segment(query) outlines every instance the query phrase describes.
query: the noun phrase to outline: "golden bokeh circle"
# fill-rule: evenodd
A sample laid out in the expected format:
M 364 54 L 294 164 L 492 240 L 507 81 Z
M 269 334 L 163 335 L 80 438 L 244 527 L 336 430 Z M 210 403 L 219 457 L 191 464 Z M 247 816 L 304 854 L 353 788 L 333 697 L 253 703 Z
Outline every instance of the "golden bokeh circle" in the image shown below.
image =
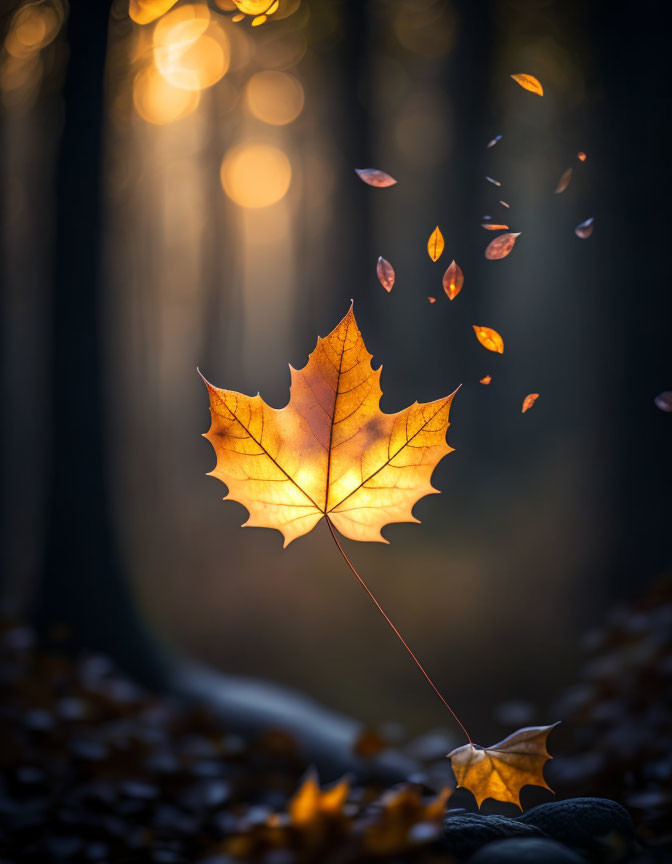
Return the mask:
M 244 143 L 232 147 L 225 155 L 220 168 L 220 178 L 225 192 L 236 204 L 249 209 L 256 209 L 266 207 L 278 202 L 284 197 L 290 186 L 292 173 L 289 159 L 283 151 L 272 145 L 261 143 Z
M 253 116 L 267 124 L 279 126 L 289 124 L 297 118 L 303 109 L 305 99 L 302 85 L 293 75 L 279 71 L 267 70 L 254 74 L 247 83 L 246 90 L 246 103 Z

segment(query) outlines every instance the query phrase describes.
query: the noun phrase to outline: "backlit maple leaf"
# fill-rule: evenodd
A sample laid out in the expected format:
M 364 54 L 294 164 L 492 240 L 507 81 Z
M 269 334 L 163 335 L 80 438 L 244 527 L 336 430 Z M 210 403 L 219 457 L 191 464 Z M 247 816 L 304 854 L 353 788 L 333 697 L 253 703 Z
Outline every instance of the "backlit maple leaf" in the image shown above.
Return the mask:
M 536 785 L 549 789 L 543 775 L 543 765 L 551 758 L 546 749 L 546 741 L 549 733 L 558 723 L 547 726 L 522 728 L 491 747 L 482 748 L 470 743 L 462 746 L 448 753 L 458 786 L 466 788 L 473 793 L 479 807 L 487 797 L 520 805 L 520 789 L 526 785 Z
M 227 498 L 243 503 L 250 515 L 245 525 L 273 528 L 282 532 L 285 545 L 313 529 L 324 516 L 345 536 L 353 540 L 386 542 L 380 530 L 391 522 L 418 522 L 411 510 L 420 497 L 437 492 L 430 480 L 438 461 L 452 450 L 445 440 L 453 394 L 430 403 L 416 403 L 396 414 L 385 414 L 379 409 L 381 367 L 374 371 L 352 308 L 328 337 L 320 338 L 304 369 L 291 369 L 290 401 L 282 410 L 269 407 L 258 394 L 253 397 L 218 388 L 205 381 L 210 396 L 211 426 L 206 435 L 217 455 L 217 465 L 211 473 L 229 487 Z

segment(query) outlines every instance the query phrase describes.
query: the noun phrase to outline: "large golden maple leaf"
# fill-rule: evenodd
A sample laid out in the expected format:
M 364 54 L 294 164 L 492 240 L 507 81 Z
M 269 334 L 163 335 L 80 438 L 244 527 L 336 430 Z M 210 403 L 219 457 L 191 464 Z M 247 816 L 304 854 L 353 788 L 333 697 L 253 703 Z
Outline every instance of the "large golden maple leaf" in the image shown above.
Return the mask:
M 305 367 L 298 370 L 291 367 L 290 401 L 282 410 L 268 406 L 259 395 L 252 397 L 206 383 L 210 397 L 211 427 L 205 436 L 216 450 L 217 464 L 211 473 L 228 486 L 227 498 L 245 505 L 250 515 L 245 525 L 279 529 L 286 545 L 312 530 L 324 516 L 345 536 L 353 540 L 387 542 L 380 531 L 388 523 L 417 521 L 411 510 L 420 497 L 439 491 L 432 486 L 431 476 L 438 462 L 452 450 L 445 440 L 453 394 L 431 403 L 416 403 L 394 415 L 380 411 L 380 368 L 374 370 L 351 306 L 347 314 L 327 337 L 320 338 Z

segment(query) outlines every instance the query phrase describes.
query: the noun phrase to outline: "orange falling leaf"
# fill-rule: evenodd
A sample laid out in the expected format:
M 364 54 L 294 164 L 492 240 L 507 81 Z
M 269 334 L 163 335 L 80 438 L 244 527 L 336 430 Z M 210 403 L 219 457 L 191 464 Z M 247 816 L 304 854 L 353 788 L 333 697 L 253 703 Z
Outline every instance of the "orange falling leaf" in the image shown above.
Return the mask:
M 368 168 L 364 169 L 354 169 L 362 181 L 371 186 L 381 188 L 389 187 L 398 183 L 393 177 L 385 172 L 378 169 Z
M 436 464 L 451 451 L 445 439 L 449 423 L 449 412 L 454 394 L 429 403 L 416 403 L 395 415 L 381 412 L 380 369 L 374 370 L 351 306 L 345 317 L 328 336 L 319 340 L 305 367 L 291 370 L 290 402 L 282 409 L 270 408 L 258 394 L 253 397 L 218 388 L 204 380 L 210 397 L 211 425 L 206 435 L 216 452 L 217 462 L 211 474 L 228 485 L 227 499 L 242 503 L 250 513 L 246 525 L 276 529 L 283 534 L 285 546 L 313 529 L 324 518 L 343 535 L 353 540 L 386 542 L 380 530 L 392 522 L 416 522 L 411 509 L 420 498 L 437 491 L 430 482 Z
M 509 225 L 484 222 L 485 223 L 481 223 L 481 227 L 487 230 L 491 231 L 504 230 L 508 230 Z
M 493 329 L 486 327 L 476 325 L 472 325 L 477 339 L 486 349 L 500 354 L 504 352 L 504 344 L 501 335 Z
M 592 235 L 594 227 L 594 217 L 590 217 L 576 226 L 575 231 L 576 236 L 582 239 L 588 239 Z
M 581 151 L 582 152 L 577 153 L 577 157 L 581 162 L 585 162 L 587 158 L 587 154 L 586 153 Z
M 430 304 L 434 304 L 436 302 L 436 298 L 432 296 L 428 296 L 428 298 L 427 298 Z
M 321 790 L 317 772 L 311 768 L 297 791 L 289 803 L 289 813 L 292 824 L 298 827 L 304 827 L 310 825 L 325 816 L 333 816 L 341 814 L 349 793 L 349 783 L 345 778 L 326 790 Z
M 573 172 L 573 167 L 570 167 L 565 170 L 561 176 L 556 186 L 555 190 L 555 194 L 560 194 L 565 191 L 569 184 L 572 178 Z
M 541 97 L 544 95 L 543 87 L 537 78 L 531 75 L 522 73 L 511 74 L 511 78 L 524 89 Z
M 531 393 L 525 397 L 522 406 L 522 413 L 526 413 L 533 405 L 539 397 L 539 393 Z
M 498 260 L 508 256 L 514 247 L 516 240 L 520 235 L 520 231 L 516 233 L 508 233 L 500 235 L 492 240 L 485 250 L 485 257 L 489 260 Z
M 527 727 L 517 731 L 491 747 L 482 748 L 469 743 L 452 751 L 449 755 L 458 786 L 469 789 L 474 796 L 479 807 L 485 799 L 490 798 L 500 801 L 513 803 L 520 807 L 520 791 L 524 785 L 536 785 L 550 790 L 543 776 L 543 766 L 551 758 L 546 748 L 547 736 L 558 723 L 542 727 Z
M 378 260 L 376 269 L 379 282 L 386 291 L 390 292 L 395 282 L 395 272 L 389 261 L 381 256 Z
M 490 384 L 492 380 L 492 376 L 491 375 L 487 375 L 480 379 L 480 383 L 484 385 L 488 385 Z
M 463 273 L 458 264 L 453 260 L 445 272 L 442 283 L 445 293 L 452 302 L 462 289 L 464 281 Z
M 431 234 L 428 240 L 427 249 L 429 255 L 432 261 L 436 262 L 443 252 L 445 244 L 443 236 L 438 226 L 437 226 Z

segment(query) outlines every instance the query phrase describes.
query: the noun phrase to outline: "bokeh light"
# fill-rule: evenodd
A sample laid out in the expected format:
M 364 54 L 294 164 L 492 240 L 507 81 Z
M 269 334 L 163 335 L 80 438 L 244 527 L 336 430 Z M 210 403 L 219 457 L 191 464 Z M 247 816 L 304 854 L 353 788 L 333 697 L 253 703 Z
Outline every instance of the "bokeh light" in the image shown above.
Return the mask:
M 148 122 L 157 125 L 164 125 L 182 118 L 193 112 L 199 104 L 201 94 L 196 90 L 187 90 L 174 87 L 153 67 L 149 66 L 138 73 L 135 77 L 133 84 L 133 101 L 135 109 L 142 118 Z
M 135 22 L 142 25 L 148 24 L 162 16 L 174 6 L 177 0 L 130 0 L 129 7 L 129 17 Z
M 277 147 L 261 143 L 247 143 L 234 146 L 226 154 L 221 165 L 220 174 L 222 185 L 227 195 L 236 203 L 243 207 L 251 209 L 267 207 L 281 200 L 289 189 L 292 174 L 290 162 L 285 153 Z
M 65 16 L 64 8 L 61 0 L 40 0 L 40 2 L 25 3 L 17 9 L 11 19 L 3 45 L 3 50 L 0 59 L 0 88 L 5 105 L 28 105 L 35 94 L 43 76 L 45 65 L 42 59 L 41 52 L 54 41 L 60 30 Z
M 211 19 L 209 9 L 204 3 L 183 5 L 165 15 L 156 25 L 153 36 L 154 60 L 157 68 L 168 83 L 180 90 L 199 91 L 215 84 L 228 70 L 230 62 L 230 45 L 219 21 Z
M 302 111 L 304 104 L 304 93 L 302 85 L 293 75 L 287 73 L 275 71 L 261 71 L 252 76 L 247 85 L 246 92 L 246 99 L 249 110 L 256 118 L 271 125 L 286 125 L 296 119 Z

